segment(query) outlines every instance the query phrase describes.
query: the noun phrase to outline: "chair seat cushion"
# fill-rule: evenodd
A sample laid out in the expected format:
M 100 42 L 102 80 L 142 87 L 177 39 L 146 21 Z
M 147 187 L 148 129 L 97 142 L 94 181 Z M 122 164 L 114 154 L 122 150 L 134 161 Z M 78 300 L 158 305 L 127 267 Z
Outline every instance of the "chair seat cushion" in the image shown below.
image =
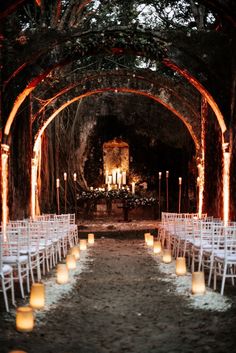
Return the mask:
M 4 275 L 12 273 L 12 267 L 10 265 L 4 264 L 3 263 L 2 271 L 3 275 Z
M 18 257 L 16 256 L 4 256 L 3 258 L 3 262 L 7 264 L 15 264 L 19 262 L 20 263 L 24 263 L 28 262 L 28 257 L 24 255 Z

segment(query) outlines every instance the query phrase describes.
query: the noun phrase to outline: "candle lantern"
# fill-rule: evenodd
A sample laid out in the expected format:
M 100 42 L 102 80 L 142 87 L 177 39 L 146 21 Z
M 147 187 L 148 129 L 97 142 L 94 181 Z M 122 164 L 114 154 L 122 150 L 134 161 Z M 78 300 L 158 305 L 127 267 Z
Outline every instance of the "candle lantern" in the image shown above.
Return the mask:
M 85 251 L 83 250 L 87 250 L 87 240 L 85 239 L 81 239 L 80 242 L 80 250 Z
M 88 236 L 88 244 L 94 244 L 95 240 L 94 239 L 94 234 L 93 233 L 89 233 Z
M 164 249 L 163 252 L 163 257 L 162 259 L 164 263 L 170 263 L 172 261 L 171 250 L 169 249 Z
M 147 241 L 147 246 L 151 246 L 149 247 L 153 246 L 154 241 L 154 237 L 151 235 L 149 235 Z
M 181 276 L 181 275 L 185 275 L 187 271 L 186 266 L 186 261 L 185 257 L 177 257 L 176 260 L 176 275 Z
M 33 310 L 31 307 L 27 306 L 25 307 L 18 307 L 16 311 L 16 330 L 20 332 L 30 332 L 33 330 L 34 324 L 34 317 Z
M 57 283 L 60 284 L 64 284 L 68 282 L 69 276 L 68 269 L 66 264 L 58 264 L 57 267 Z
M 34 309 L 41 309 L 44 307 L 45 303 L 45 287 L 43 283 L 33 283 L 31 288 L 30 297 L 30 306 Z
M 154 254 L 160 254 L 162 250 L 161 243 L 160 241 L 155 241 L 153 246 L 153 250 Z
M 79 260 L 80 258 L 80 250 L 78 246 L 75 246 L 71 248 L 70 253 L 70 254 L 74 256 L 76 260 Z
M 76 260 L 74 255 L 70 254 L 69 253 L 66 257 L 66 263 L 68 270 L 72 270 L 76 269 Z
M 145 242 L 147 245 L 148 237 L 152 234 L 150 233 L 144 233 Z
M 205 293 L 206 288 L 205 287 L 205 283 L 204 272 L 203 272 L 197 271 L 199 272 L 193 272 L 192 275 L 192 294 L 201 294 L 201 295 Z

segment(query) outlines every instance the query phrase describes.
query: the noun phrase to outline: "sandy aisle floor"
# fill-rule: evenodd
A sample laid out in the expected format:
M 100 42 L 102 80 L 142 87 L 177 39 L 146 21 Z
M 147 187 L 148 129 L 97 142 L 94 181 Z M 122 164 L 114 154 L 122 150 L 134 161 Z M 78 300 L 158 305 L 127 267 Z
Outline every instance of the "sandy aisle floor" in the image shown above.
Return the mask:
M 236 330 L 236 312 L 235 307 L 223 313 L 192 309 L 187 306 L 186 298 L 177 296 L 171 283 L 160 280 L 164 275 L 159 272 L 157 264 L 144 248 L 142 240 L 112 239 L 104 238 L 96 241 L 96 245 L 89 251 L 90 262 L 88 267 L 79 277 L 74 289 L 59 304 L 56 309 L 50 310 L 46 315 L 44 321 L 39 324 L 32 333 L 23 334 L 16 332 L 11 321 L 5 322 L 0 319 L 0 353 L 6 353 L 15 348 L 20 348 L 29 353 L 119 353 L 123 352 L 136 353 L 173 353 L 236 352 L 236 347 L 234 338 Z

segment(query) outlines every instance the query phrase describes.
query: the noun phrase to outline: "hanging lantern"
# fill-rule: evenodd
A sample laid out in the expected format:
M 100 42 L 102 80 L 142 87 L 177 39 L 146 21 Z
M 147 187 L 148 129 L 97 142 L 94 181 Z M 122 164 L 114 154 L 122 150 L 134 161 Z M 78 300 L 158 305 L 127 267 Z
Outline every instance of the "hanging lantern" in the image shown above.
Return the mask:
M 163 252 L 163 257 L 162 259 L 164 263 L 170 263 L 172 261 L 171 250 L 169 249 L 164 249 Z
M 74 255 L 70 254 L 69 253 L 66 257 L 66 265 L 68 269 L 68 270 L 72 270 L 76 269 L 76 260 Z
M 176 275 L 181 276 L 181 275 L 185 275 L 187 271 L 186 266 L 186 258 L 184 257 L 177 257 L 176 260 Z
M 80 250 L 78 246 L 75 246 L 71 248 L 70 253 L 72 255 L 74 255 L 75 259 L 78 260 L 80 259 Z
M 67 283 L 69 278 L 69 274 L 68 269 L 66 264 L 58 264 L 57 267 L 57 283 L 60 284 L 65 284 Z
M 205 287 L 205 283 L 204 272 L 200 272 L 201 271 L 197 272 L 193 272 L 192 275 L 192 294 L 201 294 L 201 295 L 205 293 L 206 288 Z
M 94 234 L 93 233 L 89 233 L 88 236 L 88 244 L 94 244 Z
M 35 283 L 33 284 L 32 285 L 30 295 L 30 306 L 34 309 L 40 309 L 44 307 L 45 303 L 45 289 L 44 284 L 40 283 Z
M 147 239 L 147 246 L 152 247 L 154 243 L 154 237 L 151 235 L 149 235 Z
M 27 306 L 25 307 L 18 307 L 16 311 L 16 330 L 20 332 L 30 332 L 33 330 L 34 324 L 34 319 L 33 310 L 31 307 Z
M 80 242 L 80 250 L 82 251 L 87 250 L 87 240 L 85 239 L 81 239 Z
M 161 242 L 159 241 L 154 241 L 153 248 L 154 255 L 155 254 L 160 254 L 162 250 Z

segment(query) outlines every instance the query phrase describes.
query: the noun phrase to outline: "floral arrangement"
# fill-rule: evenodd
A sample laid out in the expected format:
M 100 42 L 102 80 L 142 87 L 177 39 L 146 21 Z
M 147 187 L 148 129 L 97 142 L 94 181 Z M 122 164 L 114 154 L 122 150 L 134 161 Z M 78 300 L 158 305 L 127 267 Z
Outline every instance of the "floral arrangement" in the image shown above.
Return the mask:
M 135 194 L 133 194 L 124 189 L 119 189 L 121 190 L 112 190 L 108 191 L 100 190 L 95 190 L 83 191 L 78 194 L 77 195 L 77 200 L 86 201 L 97 201 L 100 199 L 105 199 L 110 200 L 119 199 L 123 201 L 125 207 L 129 208 L 130 209 L 138 207 L 154 206 L 152 205 L 157 204 L 157 199 L 154 197 L 145 197 Z

